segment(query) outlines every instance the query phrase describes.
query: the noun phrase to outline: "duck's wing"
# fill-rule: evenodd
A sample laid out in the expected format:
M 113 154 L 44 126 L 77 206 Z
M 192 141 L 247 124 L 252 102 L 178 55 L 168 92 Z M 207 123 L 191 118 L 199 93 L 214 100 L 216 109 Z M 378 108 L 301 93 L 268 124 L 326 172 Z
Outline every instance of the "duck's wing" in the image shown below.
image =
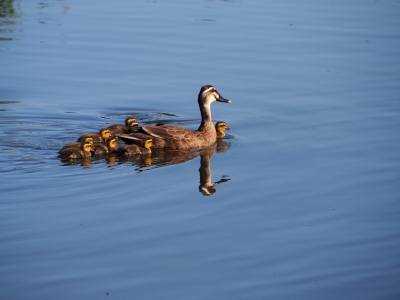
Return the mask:
M 178 126 L 166 125 L 161 125 L 157 126 L 143 126 L 141 129 L 146 133 L 149 135 L 163 139 L 167 139 L 172 138 L 177 140 L 182 139 L 190 138 L 191 136 L 195 136 L 195 132 Z
M 116 136 L 123 141 L 128 144 L 140 144 L 142 141 L 152 137 L 146 134 L 137 132 L 139 133 L 123 134 L 117 134 Z
M 152 138 L 153 142 L 152 148 L 163 148 L 173 150 L 189 149 L 194 148 L 199 148 L 204 146 L 201 139 L 199 139 L 198 134 L 194 131 L 186 129 L 181 127 L 168 125 L 162 125 L 158 126 L 145 126 L 140 129 L 140 132 L 137 132 L 129 134 L 121 134 L 117 136 L 126 143 L 137 143 L 142 140 L 146 138 Z

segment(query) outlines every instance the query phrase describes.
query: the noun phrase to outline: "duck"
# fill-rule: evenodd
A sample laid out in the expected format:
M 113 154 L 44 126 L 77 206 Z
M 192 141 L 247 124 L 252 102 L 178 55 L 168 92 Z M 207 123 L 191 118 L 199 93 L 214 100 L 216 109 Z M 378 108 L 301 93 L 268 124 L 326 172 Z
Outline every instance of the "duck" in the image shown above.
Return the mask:
M 111 133 L 109 129 L 107 128 L 101 128 L 98 134 L 94 132 L 92 133 L 85 133 L 80 136 L 77 141 L 80 142 L 84 139 L 88 137 L 92 138 L 93 140 L 93 142 L 103 142 L 103 143 L 110 137 Z
M 140 145 L 136 144 L 132 144 L 124 145 L 120 146 L 116 151 L 117 155 L 122 156 L 128 156 L 142 154 L 150 154 L 151 152 L 151 148 L 153 140 L 152 138 L 148 138 L 146 139 L 140 140 Z
M 94 143 L 92 147 L 92 151 L 94 154 L 95 155 L 103 155 L 117 151 L 116 150 L 117 142 L 117 138 L 113 137 L 109 137 L 105 142 L 105 143 L 100 142 Z
M 215 143 L 217 135 L 214 124 L 212 123 L 211 110 L 211 104 L 216 101 L 226 103 L 232 103 L 232 101 L 222 97 L 215 87 L 211 85 L 202 86 L 198 95 L 198 103 L 201 115 L 201 123 L 198 129 L 195 131 L 176 126 L 169 125 L 149 126 L 143 126 L 139 128 L 137 132 L 129 134 L 120 134 L 119 137 L 126 143 L 134 143 L 135 138 L 143 139 L 151 137 L 153 141 L 152 148 L 163 148 L 169 150 L 176 150 L 197 149 L 210 146 Z
M 108 127 L 106 127 L 110 130 L 111 134 L 111 135 L 115 136 L 117 134 L 125 134 L 133 132 L 139 127 L 139 125 L 136 119 L 132 116 L 128 116 L 125 120 L 125 125 L 119 124 L 115 124 Z
M 226 136 L 225 132 L 223 131 L 227 130 L 231 130 L 230 129 L 225 121 L 219 121 L 217 122 L 216 122 L 215 126 L 217 137 L 218 138 L 222 138 Z
M 79 149 L 83 141 L 89 143 L 93 145 L 93 138 L 89 137 L 85 137 L 82 141 L 82 142 L 70 142 L 64 145 L 60 151 L 59 150 L 59 154 L 63 149 L 72 148 L 77 148 Z
M 59 157 L 63 160 L 86 158 L 91 157 L 92 145 L 93 144 L 84 141 L 83 140 L 78 147 L 72 147 L 62 148 L 59 153 Z

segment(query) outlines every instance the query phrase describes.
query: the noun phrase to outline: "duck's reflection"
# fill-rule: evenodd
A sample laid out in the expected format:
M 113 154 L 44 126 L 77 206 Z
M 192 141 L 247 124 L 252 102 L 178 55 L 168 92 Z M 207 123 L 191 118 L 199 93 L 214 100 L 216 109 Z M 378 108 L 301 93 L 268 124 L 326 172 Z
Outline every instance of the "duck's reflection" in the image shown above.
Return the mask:
M 216 146 L 211 149 L 204 149 L 200 151 L 200 166 L 199 170 L 200 176 L 200 181 L 199 190 L 204 196 L 208 196 L 212 195 L 217 192 L 215 186 L 221 183 L 230 181 L 230 178 L 223 177 L 218 181 L 212 183 L 212 174 L 211 167 L 210 163 L 212 155 L 216 152 L 217 148 Z

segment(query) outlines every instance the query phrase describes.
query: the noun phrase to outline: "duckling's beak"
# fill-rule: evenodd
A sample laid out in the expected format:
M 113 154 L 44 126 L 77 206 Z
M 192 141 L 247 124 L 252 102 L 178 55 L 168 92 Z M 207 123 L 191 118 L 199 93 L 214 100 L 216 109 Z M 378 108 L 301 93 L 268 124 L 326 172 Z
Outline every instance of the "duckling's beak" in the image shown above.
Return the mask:
M 231 128 L 227 127 L 226 126 L 225 130 L 231 130 Z
M 228 104 L 232 103 L 232 101 L 227 99 L 226 99 L 220 95 L 218 96 L 220 97 L 215 100 L 219 102 L 230 103 Z

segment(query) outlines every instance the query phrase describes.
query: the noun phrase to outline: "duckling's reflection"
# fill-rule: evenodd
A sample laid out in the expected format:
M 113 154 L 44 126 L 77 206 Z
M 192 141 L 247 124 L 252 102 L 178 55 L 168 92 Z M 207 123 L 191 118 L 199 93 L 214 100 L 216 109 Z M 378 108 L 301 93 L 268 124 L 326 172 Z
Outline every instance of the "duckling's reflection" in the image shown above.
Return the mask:
M 64 163 L 64 165 L 72 165 L 81 164 L 82 166 L 91 167 L 92 161 L 97 161 L 100 159 L 104 159 L 108 164 L 116 166 L 118 164 L 130 164 L 135 167 L 135 172 L 142 172 L 157 168 L 183 163 L 200 156 L 200 166 L 199 170 L 200 180 L 199 191 L 205 196 L 213 195 L 216 191 L 216 186 L 221 183 L 230 181 L 231 179 L 224 176 L 219 180 L 214 182 L 212 181 L 211 158 L 216 152 L 222 153 L 228 150 L 230 146 L 230 142 L 225 142 L 223 138 L 218 138 L 216 143 L 210 147 L 199 150 L 189 151 L 169 151 L 162 149 L 156 149 L 152 150 L 152 153 L 139 155 L 125 156 L 119 156 L 115 153 L 111 153 L 104 157 L 84 157 L 80 159 L 70 160 Z
M 90 167 L 92 164 L 92 159 L 89 157 L 84 157 L 80 159 L 60 160 L 63 164 L 63 166 L 67 166 L 80 165 L 84 167 Z

